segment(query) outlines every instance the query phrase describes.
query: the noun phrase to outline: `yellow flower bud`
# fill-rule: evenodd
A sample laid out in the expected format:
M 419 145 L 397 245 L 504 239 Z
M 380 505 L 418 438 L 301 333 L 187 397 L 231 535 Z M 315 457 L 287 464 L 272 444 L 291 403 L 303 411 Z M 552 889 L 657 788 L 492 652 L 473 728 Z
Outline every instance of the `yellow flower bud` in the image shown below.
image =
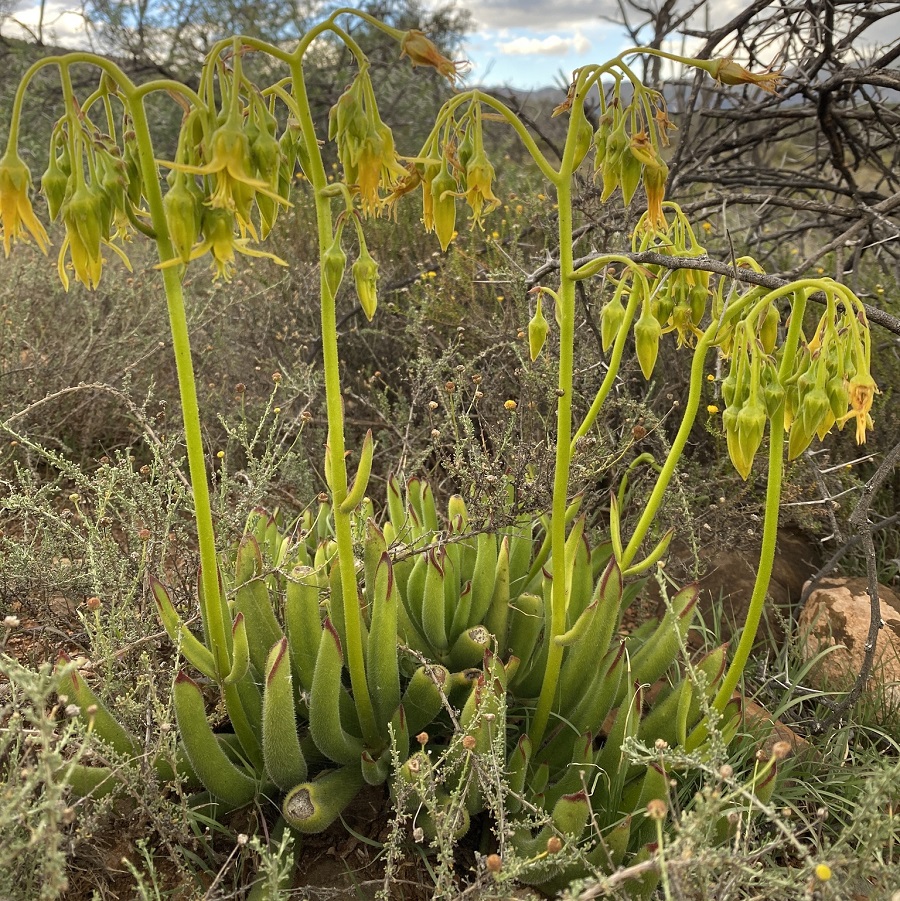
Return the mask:
M 60 168 L 55 150 L 51 149 L 48 167 L 41 179 L 41 190 L 47 201 L 49 214 L 52 220 L 56 220 L 65 198 L 70 177 Z
M 325 284 L 332 298 L 336 297 L 345 272 L 347 257 L 341 246 L 342 227 L 339 227 L 331 246 L 325 253 L 322 260 L 322 268 Z
M 738 411 L 736 423 L 736 442 L 729 448 L 734 466 L 745 481 L 749 476 L 754 458 L 762 440 L 767 419 L 765 407 L 758 399 L 752 399 Z
M 621 295 L 617 292 L 610 301 L 604 307 L 601 313 L 601 344 L 604 354 L 608 351 L 615 341 L 626 315 L 626 311 L 621 299 Z
M 434 228 L 443 251 L 447 250 L 453 239 L 456 229 L 456 180 L 450 173 L 445 159 L 440 171 L 431 182 L 432 211 Z
M 101 243 L 104 239 L 103 229 L 106 216 L 104 208 L 104 199 L 100 191 L 86 184 L 82 184 L 62 206 L 62 217 L 65 224 L 76 279 L 90 289 L 96 288 L 100 280 L 102 268 Z
M 661 326 L 655 317 L 650 312 L 646 307 L 634 328 L 636 351 L 641 370 L 646 380 L 650 380 L 657 358 L 661 333 Z
M 628 139 L 623 123 L 612 132 L 607 139 L 605 153 L 601 168 L 603 188 L 601 196 L 601 202 L 607 201 L 619 184 L 621 175 L 622 158 L 628 147 Z
M 642 165 L 639 159 L 632 153 L 627 150 L 621 155 L 620 172 L 620 181 L 624 205 L 627 207 L 630 203 L 637 188 L 640 183 L 642 170 Z
M 377 293 L 376 288 L 378 272 L 377 262 L 372 258 L 365 246 L 363 246 L 357 259 L 352 266 L 352 271 L 356 292 L 362 308 L 368 320 L 371 321 L 377 308 Z
M 665 187 L 669 170 L 665 162 L 658 158 L 654 163 L 645 165 L 643 176 L 643 181 L 648 201 L 647 222 L 650 227 L 662 231 L 666 229 L 667 225 L 662 206 L 665 194 Z
M 807 448 L 818 431 L 823 420 L 831 414 L 828 396 L 824 389 L 815 387 L 810 391 L 801 395 L 799 408 L 794 417 L 790 427 L 788 447 L 788 459 L 795 459 Z
M 766 310 L 759 328 L 759 337 L 766 354 L 771 354 L 775 349 L 780 321 L 780 314 L 775 304 L 770 304 Z
M 164 197 L 163 202 L 167 225 L 174 249 L 183 262 L 188 263 L 192 249 L 198 238 L 200 226 L 201 210 L 196 198 L 188 188 L 186 182 L 186 177 L 180 173 L 176 173 L 174 183 Z
M 542 312 L 542 297 L 539 292 L 537 299 L 535 313 L 528 325 L 528 334 L 530 355 L 532 361 L 536 360 L 542 349 L 549 331 L 549 326 Z
M 574 103 L 571 115 L 577 120 L 569 127 L 574 130 L 574 140 L 573 171 L 579 167 L 585 158 L 591 146 L 593 139 L 593 130 L 584 112 L 583 103 Z

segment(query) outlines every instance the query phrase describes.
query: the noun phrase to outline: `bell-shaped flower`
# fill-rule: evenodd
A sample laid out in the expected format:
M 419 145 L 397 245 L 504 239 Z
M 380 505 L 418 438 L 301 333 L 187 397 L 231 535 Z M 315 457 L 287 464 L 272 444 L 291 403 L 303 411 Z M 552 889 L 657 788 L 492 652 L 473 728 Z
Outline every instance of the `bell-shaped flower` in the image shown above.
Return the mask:
M 643 182 L 647 198 L 648 209 L 647 214 L 647 224 L 650 228 L 660 231 L 666 231 L 667 225 L 663 209 L 663 203 L 665 195 L 665 187 L 669 170 L 667 165 L 661 158 L 657 158 L 654 162 L 645 164 L 643 174 Z
M 478 149 L 472 156 L 465 171 L 466 185 L 465 197 L 473 215 L 473 221 L 480 226 L 483 216 L 499 206 L 500 202 L 492 192 L 492 184 L 494 177 L 494 169 L 483 149 Z
M 182 163 L 168 163 L 171 168 L 184 172 L 215 177 L 215 187 L 207 202 L 210 207 L 235 213 L 243 235 L 256 233 L 249 217 L 254 193 L 262 193 L 278 203 L 286 203 L 269 184 L 252 174 L 253 166 L 249 139 L 240 125 L 229 119 L 214 132 L 210 141 L 208 160 L 204 165 L 193 165 Z
M 46 254 L 49 244 L 49 238 L 43 226 L 35 216 L 29 196 L 31 181 L 30 171 L 14 150 L 9 148 L 0 161 L 0 230 L 2 234 L 5 255 L 9 256 L 11 243 L 24 238 L 27 231 L 32 236 L 42 251 Z
M 286 262 L 273 254 L 253 248 L 246 237 L 239 237 L 234 233 L 235 221 L 233 215 L 226 210 L 218 208 L 206 208 L 202 215 L 202 240 L 191 250 L 187 263 L 203 257 L 207 253 L 212 253 L 215 279 L 231 280 L 235 266 L 235 253 L 253 257 L 270 259 L 279 265 L 286 266 Z M 185 264 L 179 255 L 161 264 L 156 268 L 163 269 L 171 268 Z
M 868 366 L 864 365 L 849 381 L 847 388 L 851 410 L 837 420 L 841 428 L 849 419 L 856 419 L 856 439 L 858 445 L 866 442 L 866 430 L 874 427 L 870 414 L 874 396 L 878 389 L 869 371 Z

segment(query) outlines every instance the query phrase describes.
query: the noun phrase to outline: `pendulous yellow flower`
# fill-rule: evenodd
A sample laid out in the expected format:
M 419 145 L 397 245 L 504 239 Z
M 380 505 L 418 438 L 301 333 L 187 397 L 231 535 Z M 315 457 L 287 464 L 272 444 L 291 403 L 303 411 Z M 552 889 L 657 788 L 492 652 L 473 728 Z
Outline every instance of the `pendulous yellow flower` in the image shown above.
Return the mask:
M 250 246 L 249 239 L 236 236 L 234 230 L 234 217 L 226 210 L 215 208 L 209 208 L 203 211 L 202 220 L 203 239 L 191 250 L 187 262 L 194 261 L 211 251 L 215 273 L 215 280 L 231 281 L 235 265 L 235 252 L 248 256 L 269 259 L 282 266 L 287 266 L 286 262 L 273 254 L 258 250 Z M 165 269 L 181 265 L 185 262 L 179 255 L 161 264 L 156 268 Z
M 9 257 L 11 242 L 24 238 L 29 232 L 45 255 L 49 245 L 49 238 L 43 226 L 35 216 L 29 196 L 31 177 L 27 167 L 14 150 L 8 149 L 0 161 L 0 229 L 2 233 L 5 255 Z
M 453 83 L 460 77 L 460 70 L 467 65 L 463 62 L 455 62 L 442 55 L 434 43 L 422 32 L 415 29 L 408 30 L 401 40 L 401 59 L 405 56 L 409 58 L 413 66 L 426 66 L 434 68 L 443 76 Z
M 847 386 L 851 410 L 836 421 L 842 427 L 849 419 L 856 418 L 856 438 L 857 444 L 864 444 L 866 440 L 866 430 L 873 428 L 873 422 L 870 415 L 873 399 L 877 389 L 876 385 L 867 368 L 864 368 L 851 378 Z

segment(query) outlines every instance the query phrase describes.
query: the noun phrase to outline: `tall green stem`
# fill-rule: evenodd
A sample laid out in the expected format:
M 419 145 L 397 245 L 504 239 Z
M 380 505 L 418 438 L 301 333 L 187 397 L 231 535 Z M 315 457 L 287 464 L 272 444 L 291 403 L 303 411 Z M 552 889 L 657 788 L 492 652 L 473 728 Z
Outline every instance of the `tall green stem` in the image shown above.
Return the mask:
M 770 420 L 770 442 L 768 460 L 768 473 L 763 532 L 756 578 L 740 640 L 731 663 L 713 703 L 716 710 L 722 712 L 729 701 L 742 675 L 756 637 L 773 569 L 777 535 L 783 472 L 783 452 L 785 432 L 784 419 L 784 402 L 782 402 Z M 783 382 L 792 370 L 796 352 L 800 338 L 807 297 L 806 289 L 797 290 L 778 378 Z
M 564 650 L 554 639 L 565 631 L 568 602 L 568 584 L 565 562 L 566 524 L 565 519 L 571 460 L 573 360 L 574 356 L 575 286 L 573 258 L 573 240 L 571 170 L 571 150 L 565 154 L 557 186 L 559 217 L 560 280 L 557 311 L 560 327 L 556 449 L 551 519 L 551 555 L 553 575 L 551 594 L 551 619 L 544 629 L 548 650 L 544 679 L 530 733 L 534 748 L 539 747 L 545 733 L 558 682 Z
M 326 282 L 324 264 L 320 266 L 321 317 L 323 361 L 330 456 L 334 527 L 343 600 L 346 645 L 345 652 L 356 707 L 365 741 L 371 748 L 379 744 L 379 734 L 366 676 L 363 649 L 362 626 L 353 553 L 350 515 L 340 510 L 348 490 L 336 318 L 335 299 Z M 325 193 L 327 178 L 319 150 L 306 92 L 301 59 L 295 58 L 291 64 L 295 100 L 301 112 L 300 121 L 311 164 L 307 175 L 314 191 L 321 264 L 333 238 L 331 200 Z
M 230 671 L 226 631 L 219 585 L 214 533 L 198 402 L 180 273 L 176 267 L 162 270 L 177 370 L 190 478 L 192 486 L 201 565 L 204 602 L 204 623 L 209 631 L 208 640 L 214 654 L 219 677 L 224 678 Z M 141 164 L 145 196 L 150 212 L 161 263 L 173 259 L 175 255 L 169 236 L 151 137 L 142 98 L 131 103 L 130 108 Z

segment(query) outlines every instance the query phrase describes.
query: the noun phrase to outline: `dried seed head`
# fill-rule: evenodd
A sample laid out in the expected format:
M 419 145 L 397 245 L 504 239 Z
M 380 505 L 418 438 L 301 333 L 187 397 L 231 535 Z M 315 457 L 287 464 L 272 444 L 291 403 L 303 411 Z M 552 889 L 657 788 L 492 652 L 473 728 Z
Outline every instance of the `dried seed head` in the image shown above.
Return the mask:
M 563 846 L 562 840 L 557 836 L 551 836 L 547 841 L 546 850 L 548 854 L 555 854 L 560 852 Z
M 733 777 L 734 773 L 733 767 L 725 763 L 719 770 L 719 774 L 722 779 L 730 779 Z
M 791 746 L 789 742 L 785 741 L 778 741 L 772 747 L 771 752 L 773 757 L 777 760 L 783 760 L 791 753 Z
M 662 799 L 651 799 L 647 805 L 647 816 L 656 821 L 662 821 L 666 818 L 667 810 L 667 805 Z
M 485 865 L 488 872 L 497 873 L 502 869 L 503 863 L 501 857 L 497 854 L 490 854 L 485 860 Z
M 424 746 L 429 740 L 429 736 L 427 732 L 423 731 L 416 736 L 416 740 L 420 745 Z
M 90 597 L 86 600 L 86 605 L 90 611 L 96 611 L 100 609 L 102 603 L 99 597 L 94 596 Z
M 463 746 L 465 749 L 470 751 L 475 749 L 477 743 L 475 737 L 471 735 L 466 735 L 462 741 Z

